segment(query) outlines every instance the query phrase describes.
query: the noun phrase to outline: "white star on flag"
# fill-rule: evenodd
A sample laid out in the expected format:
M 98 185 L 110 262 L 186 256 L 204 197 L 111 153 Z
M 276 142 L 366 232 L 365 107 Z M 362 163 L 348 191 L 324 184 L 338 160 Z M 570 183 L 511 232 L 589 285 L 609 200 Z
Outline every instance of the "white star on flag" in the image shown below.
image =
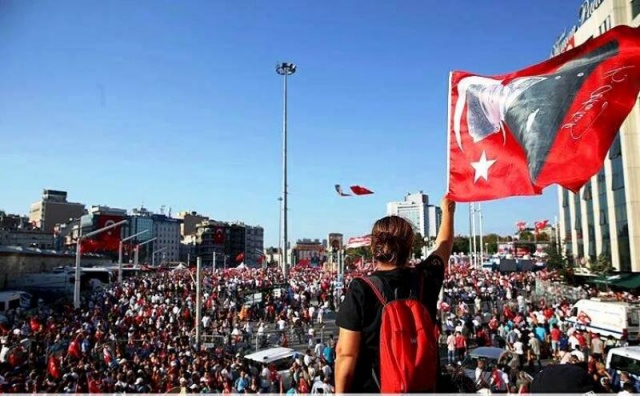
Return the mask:
M 478 162 L 472 162 L 471 165 L 475 170 L 474 183 L 476 183 L 480 178 L 484 178 L 485 181 L 488 181 L 488 171 L 491 166 L 497 161 L 495 160 L 487 160 L 486 154 L 484 150 L 483 150 L 482 154 Z

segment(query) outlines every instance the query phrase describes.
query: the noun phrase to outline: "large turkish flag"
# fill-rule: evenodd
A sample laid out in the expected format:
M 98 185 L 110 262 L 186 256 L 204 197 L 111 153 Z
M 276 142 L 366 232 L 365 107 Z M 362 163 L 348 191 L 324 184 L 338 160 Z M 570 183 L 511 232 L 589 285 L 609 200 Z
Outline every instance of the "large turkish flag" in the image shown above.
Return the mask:
M 456 201 L 463 202 L 489 200 L 512 196 L 541 194 L 543 188 L 556 183 L 576 193 L 602 166 L 606 155 L 621 125 L 635 104 L 640 90 L 640 29 L 621 25 L 582 45 L 539 64 L 505 75 L 486 77 L 464 72 L 452 72 L 450 84 L 450 96 L 448 197 Z

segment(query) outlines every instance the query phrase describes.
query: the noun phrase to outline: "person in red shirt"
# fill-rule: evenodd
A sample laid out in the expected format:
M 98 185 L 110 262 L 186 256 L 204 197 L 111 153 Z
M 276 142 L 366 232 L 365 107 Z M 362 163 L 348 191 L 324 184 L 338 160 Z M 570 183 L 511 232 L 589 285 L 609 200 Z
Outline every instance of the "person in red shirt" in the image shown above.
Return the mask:
M 550 332 L 550 333 L 552 352 L 554 359 L 558 359 L 559 348 L 560 338 L 561 340 L 562 333 L 559 329 L 557 324 L 554 324 Z
M 455 336 L 455 340 L 456 356 L 459 361 L 463 360 L 466 354 L 467 345 L 466 340 L 466 339 L 459 330 Z

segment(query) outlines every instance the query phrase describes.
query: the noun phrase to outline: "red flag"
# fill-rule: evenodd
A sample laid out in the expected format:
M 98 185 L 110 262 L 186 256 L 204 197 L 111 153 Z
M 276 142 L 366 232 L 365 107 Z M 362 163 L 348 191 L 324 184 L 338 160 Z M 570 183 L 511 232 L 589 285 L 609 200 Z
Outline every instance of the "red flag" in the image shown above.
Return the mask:
M 35 333 L 41 330 L 42 326 L 40 323 L 39 319 L 35 316 L 32 316 L 30 320 L 30 327 L 31 331 Z
M 214 233 L 213 238 L 214 244 L 224 244 L 225 237 L 224 234 L 224 229 L 220 228 L 217 228 Z
M 549 60 L 516 72 L 498 76 L 486 77 L 464 72 L 451 73 L 450 94 L 448 197 L 459 202 L 481 201 L 512 196 L 539 195 L 546 186 L 556 183 L 576 193 L 600 168 L 619 128 L 635 104 L 640 90 L 640 29 L 620 26 L 584 44 Z
M 526 229 L 527 223 L 523 221 L 519 221 L 515 223 L 518 230 L 519 231 L 524 231 Z
M 236 258 L 236 261 L 239 262 L 240 262 L 244 260 L 244 253 L 240 253 Z
M 372 194 L 374 193 L 370 190 L 364 187 L 357 185 L 355 185 L 350 187 L 351 191 L 356 195 L 367 195 Z
M 53 355 L 50 355 L 48 359 L 48 372 L 53 378 L 57 379 L 61 378 L 60 363 L 57 358 Z
M 69 344 L 67 353 L 71 356 L 78 359 L 81 358 L 81 353 L 79 341 L 79 336 L 76 336 Z
M 549 220 L 542 220 L 538 221 L 535 221 L 534 224 L 536 234 L 539 234 L 539 231 L 542 230 L 547 227 L 548 221 Z

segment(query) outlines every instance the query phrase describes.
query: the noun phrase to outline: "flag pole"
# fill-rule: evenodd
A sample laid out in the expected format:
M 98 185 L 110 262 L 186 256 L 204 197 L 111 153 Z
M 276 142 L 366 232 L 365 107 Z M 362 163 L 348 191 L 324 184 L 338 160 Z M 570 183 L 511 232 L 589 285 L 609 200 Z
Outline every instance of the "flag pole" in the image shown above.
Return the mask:
M 481 267 L 484 261 L 484 254 L 483 229 L 483 217 L 482 212 L 481 205 L 482 204 L 478 203 L 478 213 L 479 231 L 479 235 L 480 239 L 479 243 L 480 261 L 479 263 Z
M 451 97 L 452 79 L 453 72 L 450 72 L 449 75 L 448 100 L 447 115 L 447 148 L 446 163 L 447 179 L 446 177 L 447 183 L 446 188 L 447 194 L 450 190 L 450 165 L 451 129 L 451 107 L 452 101 Z
M 473 203 L 470 203 L 469 206 L 469 252 L 470 264 L 472 264 L 473 256 L 473 240 L 472 219 L 472 211 Z

